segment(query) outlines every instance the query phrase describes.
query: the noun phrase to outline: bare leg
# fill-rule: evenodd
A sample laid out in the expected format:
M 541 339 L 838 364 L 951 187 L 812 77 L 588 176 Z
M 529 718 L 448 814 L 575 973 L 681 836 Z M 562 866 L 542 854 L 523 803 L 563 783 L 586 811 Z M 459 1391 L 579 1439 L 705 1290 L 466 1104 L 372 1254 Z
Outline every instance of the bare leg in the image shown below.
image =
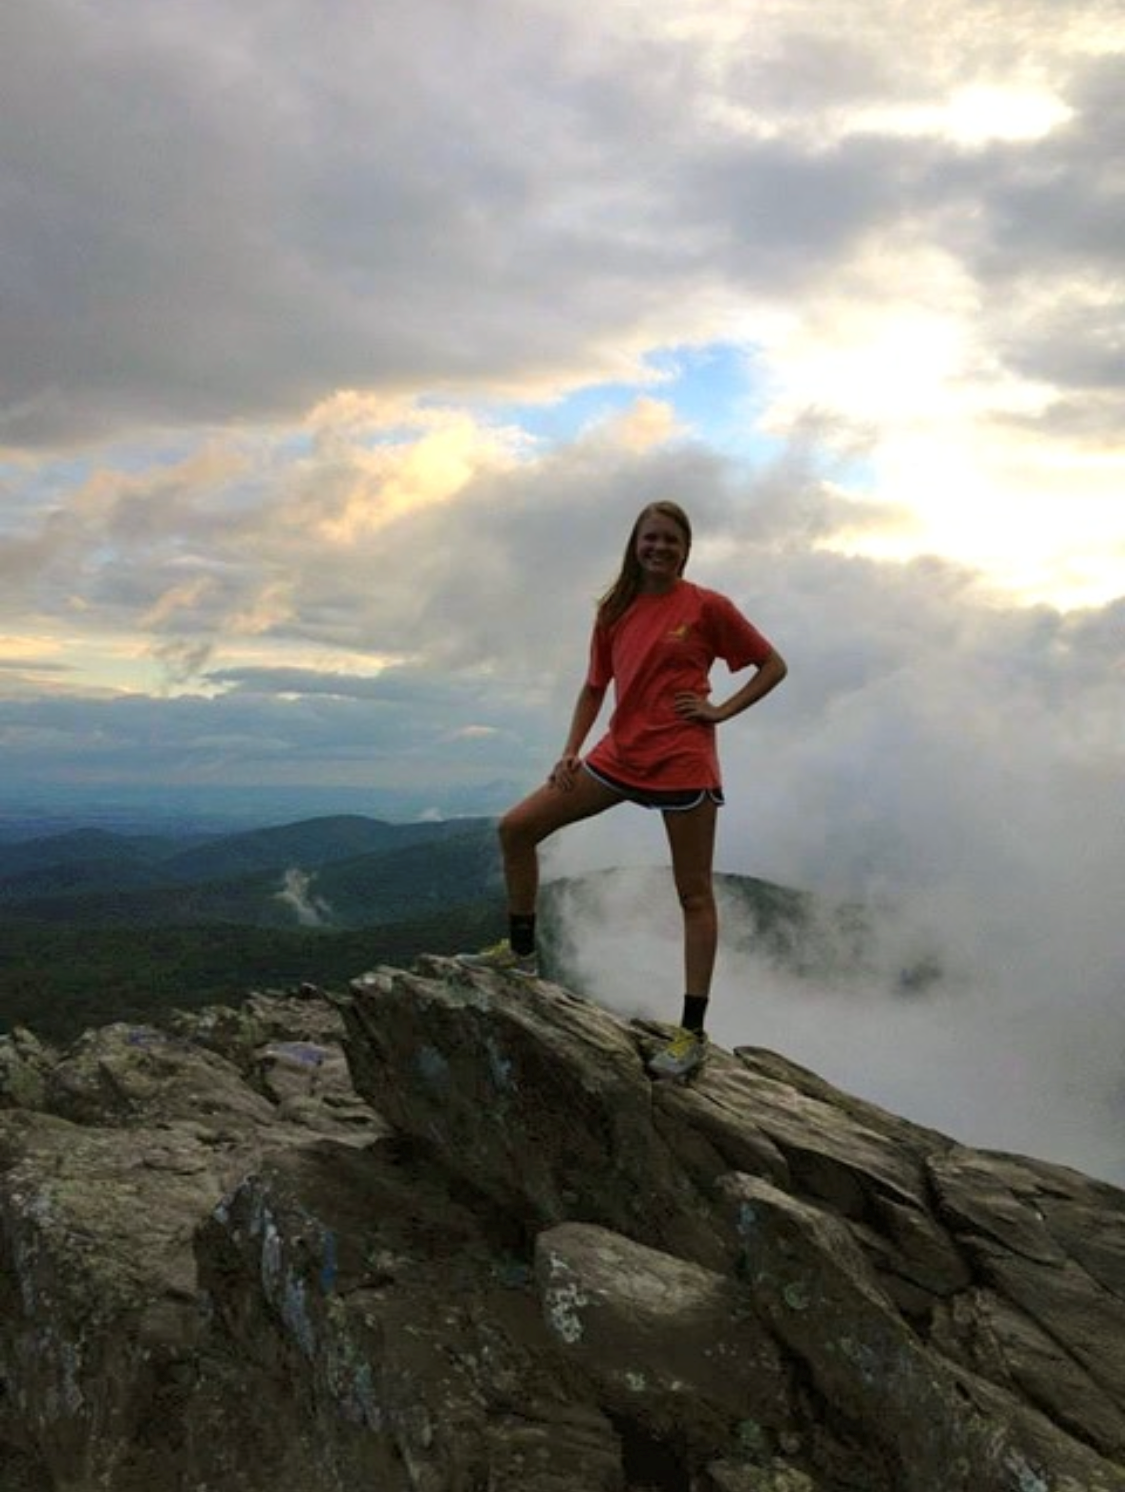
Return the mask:
M 705 999 L 709 996 L 718 942 L 718 920 L 712 877 L 717 811 L 717 805 L 708 798 L 690 811 L 666 812 L 663 816 L 671 853 L 675 883 L 683 914 L 685 993 Z
M 508 895 L 509 912 L 518 915 L 528 915 L 535 912 L 539 882 L 538 845 L 555 831 L 567 825 L 598 814 L 621 802 L 623 798 L 584 771 L 578 771 L 570 789 L 561 789 L 547 782 L 510 810 L 500 822 L 499 830 Z

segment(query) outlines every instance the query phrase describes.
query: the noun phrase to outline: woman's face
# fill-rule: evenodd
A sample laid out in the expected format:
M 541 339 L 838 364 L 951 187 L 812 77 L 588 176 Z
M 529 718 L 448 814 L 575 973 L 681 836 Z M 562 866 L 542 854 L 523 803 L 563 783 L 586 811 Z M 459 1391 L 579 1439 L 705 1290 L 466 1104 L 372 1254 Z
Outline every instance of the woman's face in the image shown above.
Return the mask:
M 689 548 L 687 538 L 679 524 L 672 518 L 658 512 L 649 512 L 642 516 L 637 530 L 634 551 L 643 576 L 645 588 L 660 589 L 669 586 L 681 573 L 686 563 Z

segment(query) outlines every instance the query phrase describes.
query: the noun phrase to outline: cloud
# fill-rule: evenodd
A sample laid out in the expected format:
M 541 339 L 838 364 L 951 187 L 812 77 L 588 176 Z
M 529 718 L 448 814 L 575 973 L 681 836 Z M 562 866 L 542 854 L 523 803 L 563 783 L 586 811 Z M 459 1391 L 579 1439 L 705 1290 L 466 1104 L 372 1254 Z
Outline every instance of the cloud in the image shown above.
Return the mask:
M 275 898 L 293 911 L 296 915 L 299 925 L 310 927 L 330 926 L 332 919 L 332 907 L 326 900 L 311 893 L 314 876 L 298 867 L 291 867 L 283 874 L 282 889 L 275 894 Z
M 871 109 L 991 87 L 1001 115 L 1005 88 L 1053 90 L 1081 115 L 1048 186 L 996 154 L 990 256 L 1028 260 L 1027 232 L 1068 235 L 1069 255 L 1093 263 L 1109 241 L 1110 200 L 1097 212 L 1097 163 L 1114 144 L 1112 85 L 1107 6 L 1021 4 L 983 15 L 946 3 L 909 19 L 911 44 L 903 48 L 897 7 L 821 6 L 811 29 L 803 5 L 654 7 L 642 28 L 625 3 L 591 15 L 544 3 L 513 24 L 505 6 L 425 3 L 404 16 L 343 3 L 312 21 L 306 5 L 168 4 L 141 17 L 121 4 L 89 12 L 57 0 L 10 7 L 3 56 L 6 115 L 5 263 L 10 266 L 0 399 L 9 440 L 68 438 L 125 425 L 297 414 L 337 388 L 560 386 L 638 367 L 642 347 L 712 336 L 751 300 L 777 300 L 869 240 L 938 207 L 934 183 L 964 171 L 964 147 L 955 130 L 913 139 L 871 122 Z M 1059 190 L 1076 213 L 1047 212 Z
M 10 111 L 5 255 L 20 271 L 5 338 L 5 377 L 0 393 L 9 440 L 78 436 L 130 422 L 196 421 L 302 410 L 334 387 L 400 390 L 421 385 L 496 383 L 541 374 L 554 381 L 560 361 L 587 369 L 607 361 L 592 345 L 613 284 L 621 295 L 626 244 L 584 213 L 601 173 L 589 173 L 597 126 L 568 97 L 567 43 L 581 44 L 581 31 L 560 11 L 514 29 L 500 7 L 425 6 L 392 17 L 347 3 L 310 23 L 307 7 L 247 5 L 236 19 L 222 6 L 171 6 L 140 21 L 128 8 L 109 6 L 93 16 L 64 3 L 17 6 L 5 25 L 5 92 Z M 554 305 L 542 306 L 542 285 L 555 279 Z M 616 264 L 595 265 L 603 247 Z M 579 76 L 593 59 L 576 57 Z
M 813 889 L 826 900 L 862 898 L 878 909 L 881 942 L 863 973 L 803 981 L 738 946 L 744 934 L 731 907 L 715 988 L 713 1030 L 718 1040 L 780 1049 L 850 1089 L 971 1143 L 1044 1155 L 1125 1181 L 1117 1137 L 1125 1094 L 1125 967 L 1120 948 L 1118 890 L 1125 876 L 1125 852 L 1116 825 L 1123 759 L 1115 714 L 1125 662 L 1120 606 L 1067 618 L 1045 608 L 1016 614 L 995 609 L 966 573 L 928 565 L 897 569 L 825 557 L 775 558 L 770 587 L 760 595 L 792 672 L 782 690 L 722 731 L 728 803 L 720 818 L 719 868 Z M 567 920 L 566 937 L 580 959 L 592 994 L 621 1009 L 673 1022 L 679 1017 L 678 912 L 670 883 L 644 882 L 610 891 L 596 915 Z M 543 861 L 551 877 L 612 865 L 661 865 L 668 857 L 658 817 L 625 807 L 550 840 Z M 900 969 L 935 952 L 946 973 L 940 986 L 907 997 L 897 985 Z

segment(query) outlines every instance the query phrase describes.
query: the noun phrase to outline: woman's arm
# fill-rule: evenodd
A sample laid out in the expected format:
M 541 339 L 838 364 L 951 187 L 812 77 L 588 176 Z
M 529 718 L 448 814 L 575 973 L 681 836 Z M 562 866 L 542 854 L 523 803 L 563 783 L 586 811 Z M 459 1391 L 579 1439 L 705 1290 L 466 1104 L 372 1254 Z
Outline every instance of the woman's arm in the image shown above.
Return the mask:
M 579 752 L 600 711 L 606 690 L 584 683 L 576 700 L 568 733 L 561 757 L 549 775 L 549 780 L 554 786 L 568 791 L 573 785 L 574 775 L 579 768 Z
M 685 691 L 676 696 L 675 707 L 678 714 L 685 718 L 716 724 L 730 720 L 763 698 L 782 682 L 789 670 L 785 662 L 776 649 L 771 652 L 749 680 L 722 704 L 714 704 L 706 697 Z

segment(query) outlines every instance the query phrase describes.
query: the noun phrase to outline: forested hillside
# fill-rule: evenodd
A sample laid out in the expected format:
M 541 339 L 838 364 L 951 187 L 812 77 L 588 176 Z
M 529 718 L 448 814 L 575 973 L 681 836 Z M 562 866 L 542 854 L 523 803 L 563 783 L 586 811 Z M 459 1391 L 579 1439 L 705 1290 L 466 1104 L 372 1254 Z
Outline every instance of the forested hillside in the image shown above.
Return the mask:
M 504 925 L 503 879 L 493 821 L 483 818 L 403 825 L 351 816 L 318 819 L 203 840 L 81 831 L 5 846 L 0 854 L 0 1033 L 20 1023 L 55 1041 L 66 1041 L 87 1027 L 117 1020 L 157 1021 L 171 1009 L 240 1000 L 250 989 L 286 989 L 306 982 L 340 988 L 358 973 L 381 963 L 405 965 L 424 952 L 447 954 L 482 946 L 500 934 Z M 810 895 L 752 877 L 720 875 L 726 945 L 763 956 L 802 977 L 863 968 L 872 938 L 868 915 L 856 906 L 827 907 Z M 582 984 L 555 932 L 564 898 L 571 923 L 589 925 L 609 895 L 620 906 L 623 891 L 643 901 L 665 895 L 673 903 L 666 867 L 601 872 L 545 887 L 542 944 L 547 972 L 578 989 Z M 920 964 L 901 971 L 903 988 L 913 988 L 941 972 Z
M 342 985 L 359 971 L 381 962 L 406 963 L 423 951 L 452 953 L 495 936 L 504 909 L 493 823 L 485 818 L 399 825 L 348 815 L 199 840 L 80 831 L 4 846 L 0 863 L 0 1032 L 25 1023 L 53 1041 L 68 1040 L 89 1025 L 116 1020 L 155 1020 L 171 1008 L 240 999 L 250 988 L 283 988 L 306 982 Z

